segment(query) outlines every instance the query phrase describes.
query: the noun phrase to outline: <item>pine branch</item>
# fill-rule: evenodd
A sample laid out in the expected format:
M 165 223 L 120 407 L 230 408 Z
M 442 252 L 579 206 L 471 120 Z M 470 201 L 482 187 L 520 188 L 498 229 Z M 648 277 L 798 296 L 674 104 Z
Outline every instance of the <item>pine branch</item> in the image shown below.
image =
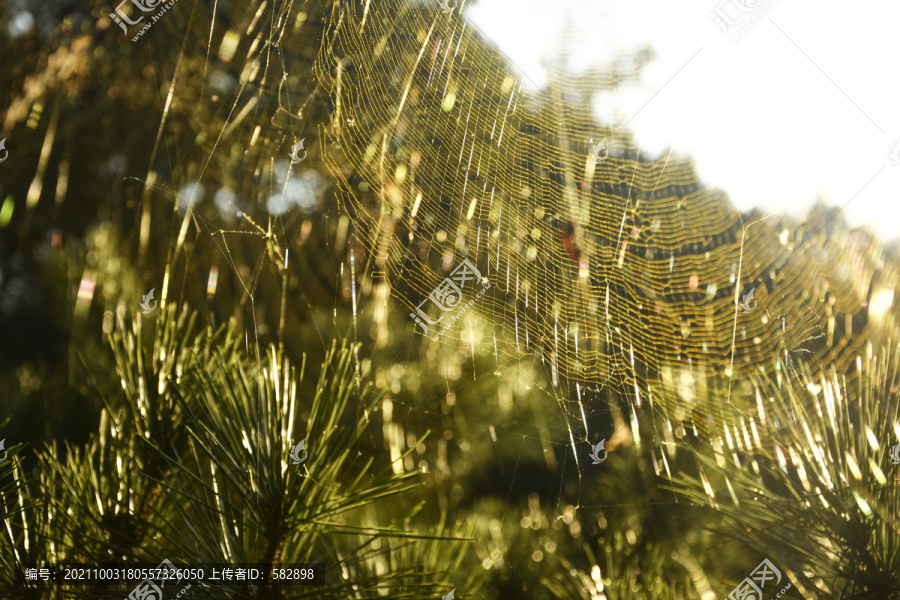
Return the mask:
M 710 504 L 732 521 L 736 535 L 781 567 L 804 597 L 854 599 L 900 597 L 900 519 L 900 490 L 893 480 L 898 468 L 891 465 L 889 451 L 900 439 L 900 400 L 898 396 L 900 347 L 887 344 L 878 355 L 871 351 L 858 360 L 858 370 L 846 379 L 832 370 L 814 377 L 804 370 L 800 379 L 779 382 L 760 377 L 753 381 L 757 397 L 771 399 L 759 407 L 759 415 L 731 425 L 731 436 L 696 452 L 701 471 L 700 477 L 679 476 L 674 479 L 676 489 L 693 501 Z M 761 438 L 773 440 L 769 445 L 747 445 L 752 429 L 761 428 Z M 718 491 L 726 489 L 728 494 L 720 500 Z
M 324 597 L 378 598 L 387 585 L 398 598 L 435 597 L 434 573 L 447 572 L 458 565 L 465 541 L 455 535 L 423 535 L 406 529 L 413 513 L 386 525 L 370 518 L 373 506 L 415 488 L 417 473 L 394 475 L 388 463 L 376 469 L 373 458 L 360 462 L 354 448 L 367 427 L 375 398 L 358 378 L 353 348 L 332 346 L 311 399 L 300 396 L 302 378 L 280 351 L 270 347 L 261 364 L 241 353 L 229 328 L 190 336 L 194 320 L 174 317 L 174 308 L 157 321 L 154 342 L 144 348 L 139 325 L 131 335 L 112 338 L 124 397 L 106 399 L 99 432 L 84 448 L 70 446 L 64 463 L 53 445 L 39 455 L 40 486 L 19 490 L 23 523 L 28 519 L 38 522 L 29 535 L 41 552 L 31 558 L 102 565 L 106 562 L 152 562 L 167 558 L 177 565 L 254 563 L 266 568 L 310 562 L 320 563 L 318 587 L 263 585 L 208 586 L 198 583 L 193 587 L 206 598 L 246 599 Z M 121 597 L 128 589 L 90 586 L 67 586 L 54 591 L 72 597 L 85 592 L 93 597 Z M 291 446 L 305 437 L 308 456 L 300 467 L 290 462 Z M 43 513 L 24 505 L 28 492 L 42 501 Z M 19 545 L 24 532 L 9 537 Z

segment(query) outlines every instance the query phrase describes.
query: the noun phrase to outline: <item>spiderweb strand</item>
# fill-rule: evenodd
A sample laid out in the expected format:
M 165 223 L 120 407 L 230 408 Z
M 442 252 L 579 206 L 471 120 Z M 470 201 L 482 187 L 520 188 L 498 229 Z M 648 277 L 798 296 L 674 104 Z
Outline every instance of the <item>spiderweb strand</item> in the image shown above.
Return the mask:
M 491 287 L 468 311 L 465 319 L 441 333 L 439 344 L 477 354 L 480 345 L 489 346 L 499 365 L 533 354 L 547 370 L 557 401 L 574 394 L 574 385 L 610 390 L 639 409 L 650 398 L 674 420 L 686 420 L 698 434 L 708 434 L 746 393 L 731 397 L 731 384 L 759 370 L 784 371 L 788 355 L 802 347 L 807 362 L 847 366 L 860 349 L 859 325 L 846 325 L 863 310 L 879 266 L 880 249 L 819 213 L 800 226 L 775 216 L 746 231 L 744 225 L 756 217 L 735 212 L 723 192 L 704 188 L 688 160 L 675 156 L 647 157 L 620 127 L 598 125 L 590 115 L 593 95 L 637 78 L 649 55 L 643 51 L 613 67 L 576 76 L 559 65 L 544 92 L 528 93 L 520 83 L 525 77 L 457 12 L 444 14 L 439 7 L 397 0 L 372 4 L 236 4 L 203 13 L 190 22 L 203 36 L 186 36 L 184 45 L 198 44 L 200 52 L 183 52 L 186 71 L 205 74 L 187 82 L 177 102 L 190 102 L 197 121 L 214 134 L 198 141 L 195 159 L 185 160 L 184 175 L 232 192 L 222 203 L 233 215 L 223 221 L 199 209 L 192 217 L 214 237 L 250 299 L 257 297 L 263 247 L 284 266 L 288 255 L 319 263 L 312 241 L 318 234 L 329 257 L 349 260 L 340 272 L 323 278 L 352 305 L 367 296 L 391 298 L 405 309 L 378 313 L 376 348 L 389 344 L 389 319 L 419 331 L 409 316 L 465 258 L 475 265 Z M 327 167 L 341 211 L 305 205 L 296 188 L 310 165 Z M 582 404 L 564 401 L 564 421 L 589 432 Z M 303 138 L 309 163 L 296 165 L 287 160 L 291 147 Z M 760 309 L 745 315 L 733 302 L 753 290 Z M 609 155 L 598 163 L 589 153 L 604 138 Z M 433 321 L 445 315 L 426 301 L 423 308 Z M 257 258 L 255 270 L 240 272 L 247 256 Z M 840 252 L 826 243 L 830 235 L 843 238 Z M 477 290 L 463 289 L 463 303 L 472 300 Z
M 325 162 L 335 174 L 351 163 L 366 189 L 342 187 L 340 198 L 362 232 L 362 240 L 388 278 L 392 295 L 412 312 L 464 258 L 471 260 L 494 287 L 480 299 L 479 312 L 487 316 L 499 354 L 511 357 L 535 351 L 546 359 L 554 382 L 608 383 L 640 407 L 643 394 L 672 380 L 722 381 L 723 397 L 733 381 L 778 366 L 785 345 L 790 351 L 808 341 L 807 331 L 833 329 L 837 318 L 860 312 L 860 299 L 877 267 L 877 257 L 862 246 L 854 256 L 861 269 L 836 275 L 833 261 L 847 262 L 826 246 L 827 230 L 807 239 L 809 228 L 774 217 L 749 230 L 722 192 L 704 188 L 688 160 L 670 157 L 642 158 L 627 134 L 594 123 L 590 116 L 590 99 L 596 90 L 617 85 L 617 73 L 553 73 L 545 93 L 526 94 L 512 65 L 463 20 L 414 2 L 385 2 L 367 13 L 365 23 L 353 5 L 336 5 L 328 23 L 334 36 L 317 59 L 320 86 L 357 126 L 328 129 Z M 848 365 L 861 337 L 851 333 L 819 343 L 808 358 Z M 753 290 L 762 309 L 745 315 L 733 302 Z M 606 137 L 610 157 L 598 163 L 589 157 L 590 148 Z M 464 327 L 446 331 L 440 343 L 464 342 Z M 339 60 L 353 64 L 336 80 L 325 67 Z M 677 391 L 674 398 L 688 411 L 698 398 Z M 440 319 L 442 312 L 431 305 L 430 319 Z M 705 419 L 695 425 L 701 432 L 709 427 Z

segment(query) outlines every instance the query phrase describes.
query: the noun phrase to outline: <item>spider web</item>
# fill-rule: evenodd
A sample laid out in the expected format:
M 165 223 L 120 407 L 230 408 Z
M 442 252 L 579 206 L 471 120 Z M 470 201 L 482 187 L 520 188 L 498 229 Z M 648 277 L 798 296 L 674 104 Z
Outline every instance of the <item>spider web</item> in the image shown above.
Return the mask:
M 638 409 L 651 397 L 662 372 L 691 370 L 694 379 L 719 380 L 730 401 L 732 380 L 745 380 L 760 369 L 776 369 L 780 352 L 807 344 L 814 330 L 835 329 L 834 319 L 859 312 L 860 293 L 870 282 L 878 259 L 864 248 L 847 248 L 864 267 L 856 277 L 832 271 L 833 260 L 846 265 L 847 255 L 825 245 L 828 222 L 824 216 L 812 231 L 783 220 L 741 215 L 730 206 L 723 192 L 703 188 L 689 160 L 672 156 L 644 157 L 623 127 L 602 126 L 589 117 L 592 95 L 638 77 L 647 54 L 639 53 L 613 68 L 576 75 L 559 66 L 545 91 L 532 95 L 522 90 L 523 75 L 463 18 L 409 2 L 390 2 L 372 6 L 341 5 L 331 16 L 329 41 L 321 46 L 316 71 L 336 110 L 330 127 L 324 127 L 326 144 L 335 149 L 323 156 L 334 174 L 348 161 L 366 186 L 340 186 L 339 195 L 349 213 L 354 214 L 374 268 L 389 280 L 392 295 L 413 312 L 464 258 L 475 264 L 493 286 L 479 301 L 480 317 L 491 326 L 481 340 L 493 347 L 498 359 L 536 353 L 547 367 L 553 387 L 574 383 L 610 388 Z M 844 335 L 809 351 L 813 362 L 824 357 L 840 368 L 859 351 L 859 337 Z M 476 344 L 463 325 L 442 334 L 440 343 Z M 753 291 L 768 313 L 739 311 L 739 299 Z M 598 163 L 589 152 L 600 139 L 607 143 L 609 157 Z M 431 307 L 432 321 L 445 311 Z
M 724 192 L 703 187 L 689 159 L 672 155 L 646 156 L 622 125 L 597 123 L 590 114 L 593 96 L 638 78 L 650 55 L 642 50 L 608 68 L 572 74 L 561 56 L 545 89 L 529 93 L 524 75 L 461 15 L 464 4 L 447 13 L 437 4 L 392 0 L 378 3 L 199 3 L 179 11 L 187 27 L 171 88 L 172 104 L 201 134 L 178 165 L 168 197 L 179 209 L 178 218 L 195 225 L 194 244 L 214 242 L 224 260 L 224 269 L 208 272 L 207 297 L 227 288 L 247 310 L 248 345 L 275 340 L 302 352 L 334 335 L 363 343 L 361 362 L 386 353 L 395 364 L 380 377 L 392 411 L 407 410 L 423 427 L 451 428 L 471 445 L 488 438 L 516 456 L 515 482 L 525 442 L 532 444 L 550 467 L 572 460 L 581 478 L 589 444 L 608 437 L 607 451 L 639 439 L 637 415 L 651 405 L 702 436 L 719 435 L 728 414 L 745 413 L 757 402 L 746 382 L 760 371 L 791 376 L 789 359 L 846 368 L 863 349 L 858 318 L 883 262 L 869 239 L 849 232 L 823 208 L 798 225 L 786 218 L 734 211 Z M 494 424 L 487 415 L 462 413 L 455 397 L 498 389 L 498 403 L 509 403 L 518 386 L 540 390 L 537 413 L 554 415 L 549 422 L 528 423 L 525 416 Z M 479 279 L 464 281 L 456 308 L 445 312 L 432 296 L 465 260 L 478 271 Z M 388 416 L 385 435 L 397 457 L 414 436 Z M 444 379 L 431 383 L 412 365 L 419 360 L 436 368 Z M 598 161 L 590 153 L 603 140 L 608 154 Z M 290 159 L 302 140 L 303 162 Z M 751 291 L 755 310 L 741 310 Z M 174 254 L 186 244 L 184 224 Z M 425 334 L 414 317 L 427 315 Z

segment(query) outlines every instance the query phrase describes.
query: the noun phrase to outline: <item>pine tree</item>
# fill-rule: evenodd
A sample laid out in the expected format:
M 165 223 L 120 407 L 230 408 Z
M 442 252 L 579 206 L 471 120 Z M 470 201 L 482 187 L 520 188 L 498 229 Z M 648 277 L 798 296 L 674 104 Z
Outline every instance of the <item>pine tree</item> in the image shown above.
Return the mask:
M 892 460 L 900 448 L 899 347 L 889 341 L 882 346 L 869 345 L 854 374 L 839 374 L 834 368 L 813 373 L 801 364 L 798 376 L 783 379 L 783 385 L 762 376 L 752 384 L 759 402 L 758 411 L 747 414 L 745 420 L 730 423 L 715 439 L 719 443 L 695 449 L 700 467 L 699 478 L 680 474 L 675 481 L 677 490 L 698 504 L 706 504 L 727 517 L 726 531 L 778 565 L 803 598 L 838 598 L 851 600 L 900 598 L 898 559 L 900 500 L 897 489 L 899 460 Z M 771 442 L 759 444 L 760 437 Z
M 121 46 L 121 31 L 104 16 L 95 30 L 63 29 L 61 39 L 13 49 L 27 67 L 8 71 L 9 89 L 23 89 L 4 118 L 32 163 L 49 155 L 49 169 L 18 170 L 8 190 L 14 208 L 0 253 L 0 268 L 53 291 L 35 322 L 0 305 L 0 327 L 20 334 L 0 338 L 4 358 L 68 344 L 65 360 L 2 375 L 18 407 L 40 401 L 46 413 L 62 404 L 70 422 L 93 432 L 87 441 L 56 442 L 72 433 L 60 425 L 44 435 L 53 442 L 38 452 L 15 445 L 0 468 L 0 584 L 31 597 L 124 597 L 130 588 L 23 588 L 22 565 L 44 562 L 247 562 L 270 565 L 317 560 L 323 567 L 323 587 L 261 588 L 193 587 L 196 597 L 438 598 L 455 588 L 457 597 L 602 599 L 723 597 L 767 556 L 795 586 L 785 597 L 881 598 L 896 594 L 893 525 L 897 509 L 883 456 L 897 414 L 892 368 L 866 365 L 866 393 L 856 391 L 852 367 L 867 345 L 891 336 L 897 307 L 877 315 L 862 306 L 897 280 L 897 257 L 818 206 L 803 223 L 734 212 L 723 193 L 703 187 L 688 160 L 645 156 L 628 135 L 590 117 L 592 95 L 638 77 L 649 51 L 577 77 L 558 64 L 548 89 L 524 95 L 513 65 L 457 18 L 412 1 L 368 3 L 276 4 L 180 5 L 151 32 L 168 43 Z M 496 288 L 437 343 L 422 337 L 407 316 L 462 257 L 472 258 Z M 284 152 L 302 138 L 307 141 L 304 186 L 328 177 L 320 207 L 277 213 L 266 203 L 297 187 Z M 140 297 L 155 286 L 161 307 L 156 316 L 128 318 Z M 603 465 L 586 464 L 584 451 L 606 435 L 610 453 Z M 611 155 L 585 170 L 585 152 L 608 135 Z M 736 300 L 754 288 L 761 307 L 750 319 L 739 314 Z M 288 456 L 302 438 L 309 456 L 298 472 Z M 44 380 L 40 392 L 21 381 Z M 77 169 L 72 156 L 93 157 Z
M 37 480 L 27 484 L 20 472 L 4 490 L 5 519 L 4 545 L 12 549 L 2 575 L 6 594 L 25 593 L 24 597 L 66 598 L 89 592 L 92 597 L 123 597 L 132 585 L 107 587 L 66 585 L 37 594 L 38 586 L 24 580 L 23 565 L 51 562 L 102 565 L 170 560 L 176 565 L 253 563 L 265 570 L 287 564 L 316 563 L 316 587 L 298 586 L 227 585 L 207 587 L 202 581 L 192 583 L 205 598 L 382 597 L 406 598 L 435 597 L 440 589 L 437 573 L 453 573 L 466 543 L 438 529 L 426 537 L 410 531 L 406 525 L 416 511 L 384 521 L 392 511 L 372 509 L 415 486 L 416 473 L 393 475 L 383 458 L 362 453 L 358 439 L 366 432 L 374 398 L 364 373 L 356 373 L 352 348 L 332 348 L 314 390 L 304 390 L 304 364 L 298 370 L 273 346 L 260 364 L 242 354 L 234 326 L 195 331 L 195 320 L 170 308 L 159 316 L 151 341 L 144 338 L 145 324 L 138 318 L 129 332 L 121 318 L 113 343 L 122 390 L 116 397 L 105 397 L 99 430 L 85 448 L 70 447 L 64 461 L 55 445 L 40 453 Z M 309 457 L 298 468 L 290 462 L 291 448 L 303 438 Z

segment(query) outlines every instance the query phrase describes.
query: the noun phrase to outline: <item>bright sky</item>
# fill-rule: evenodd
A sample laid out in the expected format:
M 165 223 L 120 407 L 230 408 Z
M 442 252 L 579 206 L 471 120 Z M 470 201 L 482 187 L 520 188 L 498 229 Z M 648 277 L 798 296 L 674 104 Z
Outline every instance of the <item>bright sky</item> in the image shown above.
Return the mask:
M 785 212 L 802 217 L 819 196 L 830 205 L 845 206 L 843 214 L 852 225 L 870 224 L 884 239 L 900 236 L 900 155 L 895 163 L 889 155 L 900 139 L 900 81 L 896 65 L 900 3 L 895 0 L 857 0 L 851 3 L 832 0 L 532 0 L 480 0 L 465 7 L 463 13 L 539 86 L 548 80 L 540 59 L 554 55 L 568 26 L 565 40 L 572 52 L 572 68 L 599 65 L 649 43 L 657 56 L 645 69 L 641 83 L 598 99 L 595 116 L 613 125 L 627 121 L 640 147 L 656 155 L 666 151 L 693 157 L 703 183 L 726 190 L 741 211 L 756 206 L 770 213 Z M 720 8 L 726 18 L 764 13 L 737 42 L 730 41 L 709 15 Z M 739 6 L 755 6 L 744 14 Z

